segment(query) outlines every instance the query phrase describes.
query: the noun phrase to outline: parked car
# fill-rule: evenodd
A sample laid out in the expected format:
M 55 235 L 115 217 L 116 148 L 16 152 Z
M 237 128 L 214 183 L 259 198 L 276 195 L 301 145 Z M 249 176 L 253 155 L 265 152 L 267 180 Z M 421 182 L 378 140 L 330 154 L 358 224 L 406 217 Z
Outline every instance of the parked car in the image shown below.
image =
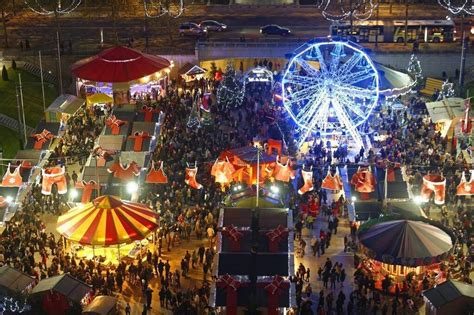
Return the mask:
M 195 36 L 199 37 L 206 36 L 207 32 L 207 30 L 201 28 L 198 24 L 189 22 L 187 23 L 182 23 L 179 27 L 179 32 L 180 36 L 186 36 L 184 35 L 191 36 Z
M 260 28 L 260 33 L 265 36 L 270 35 L 274 35 L 287 36 L 291 33 L 290 29 L 279 26 L 280 25 L 270 24 L 272 25 L 267 25 Z
M 214 20 L 204 20 L 206 21 L 202 21 L 199 25 L 202 29 L 209 31 L 214 31 L 221 32 L 226 30 L 227 29 L 227 25 L 224 24 Z

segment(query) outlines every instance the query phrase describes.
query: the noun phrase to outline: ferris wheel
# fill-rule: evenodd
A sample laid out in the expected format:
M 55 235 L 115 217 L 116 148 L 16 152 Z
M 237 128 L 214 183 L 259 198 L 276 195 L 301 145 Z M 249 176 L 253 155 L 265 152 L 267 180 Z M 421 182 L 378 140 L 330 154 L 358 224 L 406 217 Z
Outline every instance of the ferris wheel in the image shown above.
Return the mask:
M 299 49 L 291 59 L 283 76 L 282 83 L 282 94 L 283 104 L 291 117 L 303 133 L 298 146 L 299 148 L 312 132 L 318 132 L 323 136 L 339 135 L 346 131 L 359 146 L 363 146 L 362 136 L 359 131 L 360 127 L 369 117 L 379 98 L 379 79 L 377 70 L 368 55 L 353 43 L 338 41 L 327 41 L 306 44 Z

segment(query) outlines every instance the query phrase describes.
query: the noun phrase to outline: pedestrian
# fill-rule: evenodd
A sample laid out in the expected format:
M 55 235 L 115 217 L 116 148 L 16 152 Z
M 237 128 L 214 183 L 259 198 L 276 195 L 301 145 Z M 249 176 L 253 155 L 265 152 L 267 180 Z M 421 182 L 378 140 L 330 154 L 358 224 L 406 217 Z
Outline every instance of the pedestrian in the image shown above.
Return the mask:
M 310 278 L 310 268 L 306 268 L 306 282 L 309 282 Z
M 319 242 L 315 235 L 314 234 L 311 240 L 311 249 L 312 247 L 313 256 L 316 256 L 317 252 L 319 258 Z
M 131 308 L 129 302 L 127 302 L 125 309 L 125 315 L 130 315 L 131 313 Z
M 339 278 L 339 280 L 341 284 L 341 289 L 343 286 L 343 284 L 346 276 L 345 271 L 345 270 L 346 269 L 342 268 Z

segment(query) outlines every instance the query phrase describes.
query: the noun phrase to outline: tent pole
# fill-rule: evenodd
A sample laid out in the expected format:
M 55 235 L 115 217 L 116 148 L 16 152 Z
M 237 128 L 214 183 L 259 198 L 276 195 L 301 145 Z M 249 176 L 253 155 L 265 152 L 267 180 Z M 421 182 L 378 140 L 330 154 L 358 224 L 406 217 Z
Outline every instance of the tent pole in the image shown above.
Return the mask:
M 119 263 L 120 264 L 121 257 L 120 256 L 120 244 L 117 244 L 118 253 L 118 257 Z
M 95 247 L 96 246 L 92 245 L 93 253 L 93 261 L 95 258 Z

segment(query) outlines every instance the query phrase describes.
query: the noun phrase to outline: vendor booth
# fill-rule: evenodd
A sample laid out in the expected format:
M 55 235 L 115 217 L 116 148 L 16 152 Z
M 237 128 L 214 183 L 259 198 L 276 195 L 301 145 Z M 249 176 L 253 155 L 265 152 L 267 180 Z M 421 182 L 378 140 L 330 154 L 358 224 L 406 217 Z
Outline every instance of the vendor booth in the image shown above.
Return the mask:
M 465 114 L 465 100 L 461 98 L 447 98 L 440 101 L 426 103 L 426 107 L 428 111 L 430 117 L 432 121 L 436 124 L 441 133 L 442 137 L 447 137 L 448 139 L 452 139 L 454 135 L 454 130 L 456 126 L 463 118 Z M 472 120 L 472 113 L 469 118 Z
M 113 97 L 113 101 L 115 105 L 124 104 L 130 104 L 132 100 L 153 98 L 154 100 L 159 95 L 164 95 L 168 82 L 168 74 L 172 65 L 170 61 L 162 57 L 146 54 L 133 49 L 122 46 L 118 46 L 103 51 L 97 55 L 80 60 L 74 64 L 71 69 L 76 78 L 76 92 L 84 97 L 97 93 L 104 93 Z
M 256 184 L 257 176 L 257 157 L 258 149 L 252 146 L 251 146 L 228 150 L 221 153 L 218 160 L 228 160 L 235 168 L 234 177 L 234 181 L 244 182 L 250 185 Z M 259 160 L 260 168 L 260 180 L 263 181 L 270 176 L 266 176 L 265 168 L 269 165 L 275 163 L 276 159 L 276 156 L 270 155 L 265 152 L 261 152 Z
M 180 68 L 178 72 L 179 74 L 186 84 L 199 80 L 198 81 L 204 78 L 207 71 L 206 69 L 200 67 L 200 66 L 187 62 L 189 63 L 186 63 Z
M 97 198 L 91 202 L 74 208 L 58 218 L 57 231 L 71 242 L 81 244 L 73 247 L 79 257 L 93 258 L 106 263 L 118 263 L 123 256 L 132 258 L 143 257 L 146 253 L 148 242 L 145 238 L 159 227 L 159 215 L 145 205 L 121 200 L 117 197 L 105 195 Z M 100 247 L 100 257 L 96 257 L 96 247 Z M 83 247 L 85 245 L 93 248 Z M 109 246 L 113 246 L 112 250 Z
M 85 315 L 114 315 L 119 314 L 117 308 L 117 298 L 112 296 L 96 296 L 92 302 L 84 308 L 82 314 Z
M 49 315 L 66 315 L 74 305 L 79 307 L 87 305 L 90 301 L 92 291 L 92 287 L 75 278 L 69 274 L 64 274 L 43 279 L 33 288 L 31 296 L 40 304 L 32 307 L 34 308 L 39 306 Z
M 45 118 L 47 123 L 60 123 L 63 127 L 71 117 L 74 116 L 85 103 L 84 99 L 73 95 L 67 94 L 63 94 L 56 98 L 51 104 L 45 111 Z
M 0 292 L 5 295 L 12 294 L 10 293 L 17 294 L 30 291 L 35 284 L 36 280 L 32 277 L 18 270 L 7 265 L 3 265 L 5 266 L 0 267 Z
M 365 259 L 362 263 L 362 267 L 376 279 L 376 287 L 380 288 L 382 279 L 389 277 L 398 281 L 403 281 L 408 274 L 412 274 L 415 280 L 420 280 L 425 275 L 433 275 L 433 281 L 441 282 L 446 280 L 445 267 L 443 263 L 447 259 L 454 246 L 455 238 L 450 232 L 432 224 L 427 219 L 396 216 L 390 217 L 386 216 L 378 220 L 371 220 L 360 226 L 358 236 Z

